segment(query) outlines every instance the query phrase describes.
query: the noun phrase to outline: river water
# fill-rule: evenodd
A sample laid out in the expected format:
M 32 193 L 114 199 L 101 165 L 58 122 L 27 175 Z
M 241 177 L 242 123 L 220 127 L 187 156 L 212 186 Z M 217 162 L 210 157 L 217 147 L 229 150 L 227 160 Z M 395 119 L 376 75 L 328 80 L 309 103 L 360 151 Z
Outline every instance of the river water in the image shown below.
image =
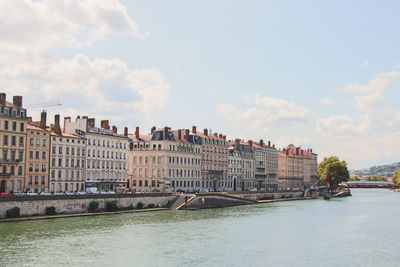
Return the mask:
M 400 266 L 400 194 L 381 189 L 360 189 L 352 190 L 353 196 L 340 199 L 293 201 L 194 211 L 172 211 L 152 212 L 33 221 L 0 224 L 0 266 L 176 266 L 180 265 L 203 266 L 390 266 Z

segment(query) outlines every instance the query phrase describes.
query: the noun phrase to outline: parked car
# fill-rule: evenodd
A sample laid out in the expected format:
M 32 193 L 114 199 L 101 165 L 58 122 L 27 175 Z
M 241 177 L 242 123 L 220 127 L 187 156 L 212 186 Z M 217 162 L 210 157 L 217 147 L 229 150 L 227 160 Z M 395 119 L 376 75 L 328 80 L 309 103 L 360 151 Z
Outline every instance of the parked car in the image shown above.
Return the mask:
M 100 193 L 98 189 L 95 187 L 88 187 L 90 188 L 86 188 L 86 193 L 92 194 L 96 194 Z
M 25 195 L 30 196 L 36 196 L 39 194 L 35 192 L 27 192 L 27 194 Z
M 253 188 L 248 191 L 255 192 L 253 191 L 258 191 L 258 189 L 257 188 Z
M 48 192 L 44 191 L 39 194 L 41 195 L 52 195 Z
M 53 194 L 55 195 L 64 195 L 64 192 L 58 191 Z
M 9 193 L 0 193 L 0 196 L 6 197 L 11 196 L 13 196 Z
M 74 195 L 74 192 L 70 192 L 68 191 L 64 193 L 67 195 Z
M 115 194 L 115 191 L 111 190 L 108 190 L 107 193 L 110 194 Z
M 25 196 L 26 194 L 26 193 L 21 191 L 15 190 L 17 191 L 12 191 L 12 195 L 15 196 Z
M 81 195 L 85 195 L 87 193 L 83 191 L 76 191 L 75 194 Z

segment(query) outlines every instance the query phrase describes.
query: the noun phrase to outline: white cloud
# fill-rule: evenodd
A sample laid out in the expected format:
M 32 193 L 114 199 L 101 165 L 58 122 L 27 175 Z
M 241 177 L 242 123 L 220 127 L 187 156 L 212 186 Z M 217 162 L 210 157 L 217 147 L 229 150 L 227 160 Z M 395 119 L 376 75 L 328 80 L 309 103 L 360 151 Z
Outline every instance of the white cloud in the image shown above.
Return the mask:
M 92 58 L 78 52 L 80 47 L 94 45 L 97 40 L 117 35 L 126 35 L 140 38 L 144 36 L 140 33 L 136 24 L 128 14 L 126 8 L 117 0 L 104 1 L 88 0 L 83 1 L 73 0 L 52 0 L 36 1 L 23 0 L 19 1 L 0 1 L 0 15 L 3 21 L 0 25 L 0 50 L 2 54 L 0 58 L 0 74 L 3 90 L 9 94 L 22 94 L 25 98 L 25 103 L 41 103 L 45 101 L 60 100 L 63 104 L 60 111 L 64 113 L 76 110 L 85 110 L 89 115 L 104 116 L 111 114 L 117 119 L 136 117 L 145 117 L 148 112 L 155 109 L 162 108 L 169 97 L 170 87 L 163 74 L 157 69 L 136 69 L 130 68 L 121 60 L 116 58 L 112 59 Z M 66 47 L 77 53 L 71 58 L 57 57 L 53 48 Z
M 90 0 L 83 1 L 73 0 L 50 0 L 38 1 L 23 0 L 19 1 L 0 1 L 0 15 L 2 19 L 0 26 L 0 32 L 2 37 L 0 40 L 0 48 L 12 50 L 26 53 L 29 51 L 44 51 L 55 46 L 73 46 L 77 47 L 92 44 L 95 40 L 103 39 L 111 35 L 130 35 L 140 37 L 141 35 L 136 24 L 128 15 L 125 7 L 120 4 L 118 0 L 102 1 Z
M 364 93 L 377 92 L 381 92 L 388 88 L 390 84 L 390 79 L 400 77 L 400 71 L 391 71 L 393 72 L 382 73 L 378 73 L 375 77 L 375 78 L 369 81 L 367 85 L 362 85 L 358 83 L 355 83 L 349 84 L 341 88 L 341 90 L 356 93 Z
M 320 101 L 321 104 L 329 105 L 333 104 L 333 101 L 331 99 L 327 98 L 322 98 Z
M 277 98 L 261 97 L 260 95 L 256 95 L 252 101 L 252 106 L 246 110 L 242 110 L 235 106 L 230 104 L 218 104 L 216 108 L 217 112 L 221 114 L 237 128 L 246 128 L 250 131 L 253 129 L 258 131 L 268 129 L 285 126 L 288 126 L 299 121 L 305 121 L 316 115 L 306 108 L 287 101 L 287 100 Z

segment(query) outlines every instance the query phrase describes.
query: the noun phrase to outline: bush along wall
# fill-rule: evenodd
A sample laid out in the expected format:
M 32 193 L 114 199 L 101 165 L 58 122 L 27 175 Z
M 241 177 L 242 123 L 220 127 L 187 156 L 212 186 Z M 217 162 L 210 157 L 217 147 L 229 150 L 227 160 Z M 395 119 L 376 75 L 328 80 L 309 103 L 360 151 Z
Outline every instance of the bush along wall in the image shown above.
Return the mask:
M 15 218 L 20 217 L 20 209 L 18 207 L 14 207 L 12 208 L 7 210 L 6 213 L 6 217 L 9 218 Z

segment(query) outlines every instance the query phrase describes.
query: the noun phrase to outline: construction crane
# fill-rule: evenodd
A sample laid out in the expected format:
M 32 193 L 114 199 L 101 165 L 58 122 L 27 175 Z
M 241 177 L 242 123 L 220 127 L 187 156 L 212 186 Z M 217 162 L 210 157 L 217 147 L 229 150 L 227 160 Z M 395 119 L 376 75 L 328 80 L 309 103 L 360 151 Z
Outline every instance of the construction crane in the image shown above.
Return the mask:
M 27 108 L 32 109 L 39 108 L 43 108 L 56 106 L 60 106 L 62 105 L 59 101 L 55 101 L 53 102 L 49 102 L 37 104 L 34 104 L 27 107 Z

